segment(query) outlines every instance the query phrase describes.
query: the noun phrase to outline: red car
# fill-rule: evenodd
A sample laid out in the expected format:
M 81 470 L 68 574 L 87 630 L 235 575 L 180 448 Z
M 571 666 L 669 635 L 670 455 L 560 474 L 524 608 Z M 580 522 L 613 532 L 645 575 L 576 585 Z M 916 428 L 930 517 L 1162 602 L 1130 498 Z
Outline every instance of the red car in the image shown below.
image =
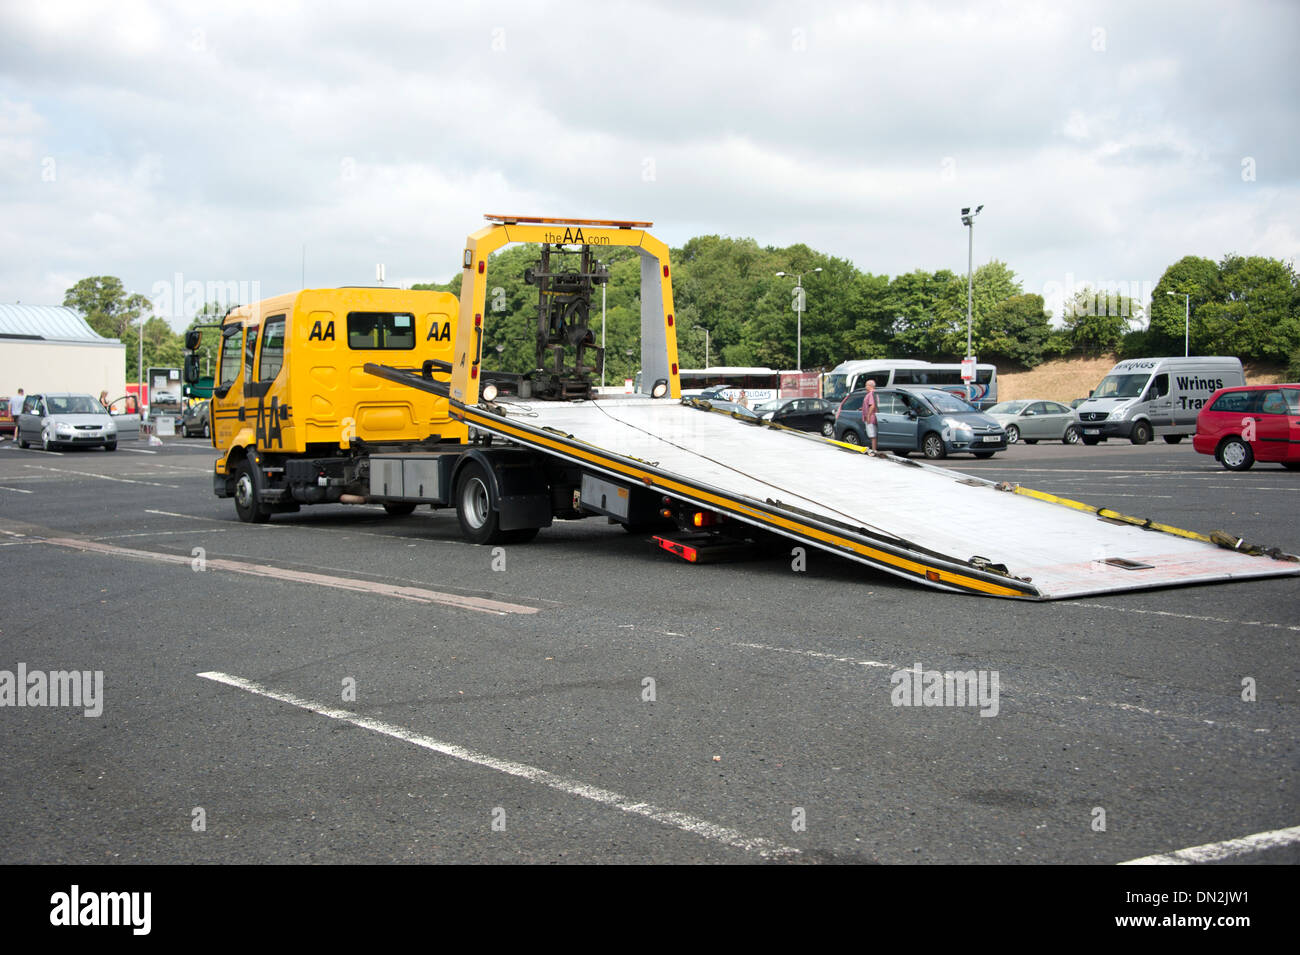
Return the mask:
M 15 423 L 10 413 L 10 398 L 6 396 L 0 396 L 0 435 L 8 434 L 15 435 Z
M 1300 470 L 1300 384 L 1281 384 L 1225 388 L 1215 392 L 1199 414 L 1192 444 L 1197 452 L 1214 456 L 1227 470 L 1246 471 L 1256 462 L 1276 462 L 1291 470 Z

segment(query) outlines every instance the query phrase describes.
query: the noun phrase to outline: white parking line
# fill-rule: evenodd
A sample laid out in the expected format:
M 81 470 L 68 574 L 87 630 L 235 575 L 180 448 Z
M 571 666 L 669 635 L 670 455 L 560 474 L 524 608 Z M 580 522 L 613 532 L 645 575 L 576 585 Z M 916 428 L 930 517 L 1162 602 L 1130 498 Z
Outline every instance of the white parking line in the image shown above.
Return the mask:
M 632 815 L 641 816 L 715 842 L 768 858 L 783 858 L 801 855 L 800 850 L 758 837 L 750 837 L 738 831 L 680 812 L 637 801 L 618 793 L 564 777 L 537 767 L 484 754 L 391 724 L 359 715 L 346 710 L 321 704 L 287 693 L 270 689 L 249 680 L 214 671 L 196 674 L 201 677 L 297 707 L 329 718 L 391 737 L 452 758 L 539 784 L 559 792 L 589 800 Z
M 0 490 L 12 491 L 18 493 L 23 493 L 30 494 L 35 492 L 30 490 L 8 487 L 0 486 Z
M 1119 863 L 1119 865 L 1186 865 L 1212 862 L 1245 854 L 1300 843 L 1300 826 L 1259 833 L 1235 839 L 1188 848 L 1165 854 L 1152 855 Z
M 1075 696 L 1061 697 L 1055 693 L 1043 693 L 1031 690 L 1012 689 L 1004 681 L 1001 685 L 1003 691 L 1011 694 L 1050 700 L 1070 699 L 1081 703 L 1166 719 L 1180 720 L 1206 726 L 1225 726 L 1261 733 L 1261 728 L 1209 719 L 1177 713 L 1147 708 L 1128 703 L 1104 700 L 1086 696 Z M 751 643 L 732 643 L 734 647 L 790 654 L 861 667 L 885 669 L 897 672 L 910 669 L 914 664 L 903 665 L 873 660 L 857 659 L 824 652 Z
M 29 464 L 23 464 L 24 467 L 101 479 L 122 483 L 127 483 L 174 489 L 179 489 L 178 485 L 173 485 L 108 476 L 91 472 L 87 472 Z
M 220 558 L 207 558 L 205 564 L 209 571 L 225 571 L 297 583 L 303 583 L 343 590 L 397 598 L 425 604 L 437 604 L 502 616 L 510 614 L 536 614 L 540 608 L 520 604 L 355 578 L 320 574 L 263 564 L 257 564 Z M 193 559 L 188 555 L 139 550 L 83 539 L 47 538 L 46 544 L 91 552 L 175 564 L 191 565 Z
M 159 453 L 151 450 L 128 448 L 122 447 L 121 450 L 126 451 L 133 453 L 156 454 Z
M 1093 609 L 1103 609 L 1117 612 L 1163 616 L 1173 618 L 1238 626 L 1254 626 L 1264 628 L 1300 632 L 1300 625 L 1291 625 L 1253 620 L 1237 620 L 1156 610 L 1129 608 L 1105 604 L 1079 601 L 1061 601 L 1058 606 L 1069 606 Z

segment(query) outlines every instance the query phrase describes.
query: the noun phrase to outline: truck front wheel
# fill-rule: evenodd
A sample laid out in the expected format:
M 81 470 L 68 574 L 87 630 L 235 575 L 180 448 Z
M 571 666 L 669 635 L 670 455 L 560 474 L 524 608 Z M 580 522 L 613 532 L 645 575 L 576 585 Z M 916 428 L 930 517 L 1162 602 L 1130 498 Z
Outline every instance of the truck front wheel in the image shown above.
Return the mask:
M 247 523 L 264 523 L 269 521 L 271 515 L 261 507 L 251 465 L 245 460 L 240 462 L 235 471 L 234 501 L 237 514 L 240 520 Z

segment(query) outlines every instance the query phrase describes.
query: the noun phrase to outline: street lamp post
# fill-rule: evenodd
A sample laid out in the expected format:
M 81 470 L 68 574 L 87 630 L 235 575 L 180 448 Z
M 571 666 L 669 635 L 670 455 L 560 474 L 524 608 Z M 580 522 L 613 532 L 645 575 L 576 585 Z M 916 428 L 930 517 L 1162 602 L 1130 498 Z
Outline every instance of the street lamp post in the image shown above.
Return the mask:
M 983 205 L 979 205 L 972 211 L 968 206 L 961 209 L 961 221 L 968 229 L 968 298 L 967 321 L 967 345 L 965 358 L 969 359 L 973 357 L 972 344 L 973 309 L 973 225 L 975 217 L 982 211 Z M 971 398 L 971 384 L 967 382 L 967 398 Z
M 973 298 L 973 225 L 974 219 L 982 210 L 983 204 L 972 210 L 968 207 L 961 209 L 961 221 L 968 229 L 968 326 L 966 358 L 973 357 L 972 348 Z
M 1175 296 L 1179 294 L 1183 294 L 1185 299 L 1185 357 L 1189 357 L 1190 307 L 1190 293 L 1180 293 L 1173 291 L 1167 291 L 1166 294 L 1170 296 Z
M 797 315 L 797 354 L 796 371 L 802 371 L 801 354 L 802 338 L 801 334 L 802 314 L 804 302 L 804 296 L 802 284 L 802 274 L 796 274 L 796 283 L 795 308 Z M 790 277 L 790 274 L 783 271 L 779 271 L 774 274 L 778 277 Z M 819 273 L 824 270 L 820 267 L 810 270 L 810 274 Z

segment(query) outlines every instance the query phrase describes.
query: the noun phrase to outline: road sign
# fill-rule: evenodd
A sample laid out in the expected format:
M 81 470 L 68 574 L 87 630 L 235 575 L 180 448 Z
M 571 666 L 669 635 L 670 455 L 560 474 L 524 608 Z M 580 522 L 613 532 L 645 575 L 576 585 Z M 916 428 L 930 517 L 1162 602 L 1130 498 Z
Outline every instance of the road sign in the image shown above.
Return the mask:
M 961 367 L 961 380 L 964 382 L 969 382 L 976 379 L 976 358 L 972 356 L 962 360 Z

